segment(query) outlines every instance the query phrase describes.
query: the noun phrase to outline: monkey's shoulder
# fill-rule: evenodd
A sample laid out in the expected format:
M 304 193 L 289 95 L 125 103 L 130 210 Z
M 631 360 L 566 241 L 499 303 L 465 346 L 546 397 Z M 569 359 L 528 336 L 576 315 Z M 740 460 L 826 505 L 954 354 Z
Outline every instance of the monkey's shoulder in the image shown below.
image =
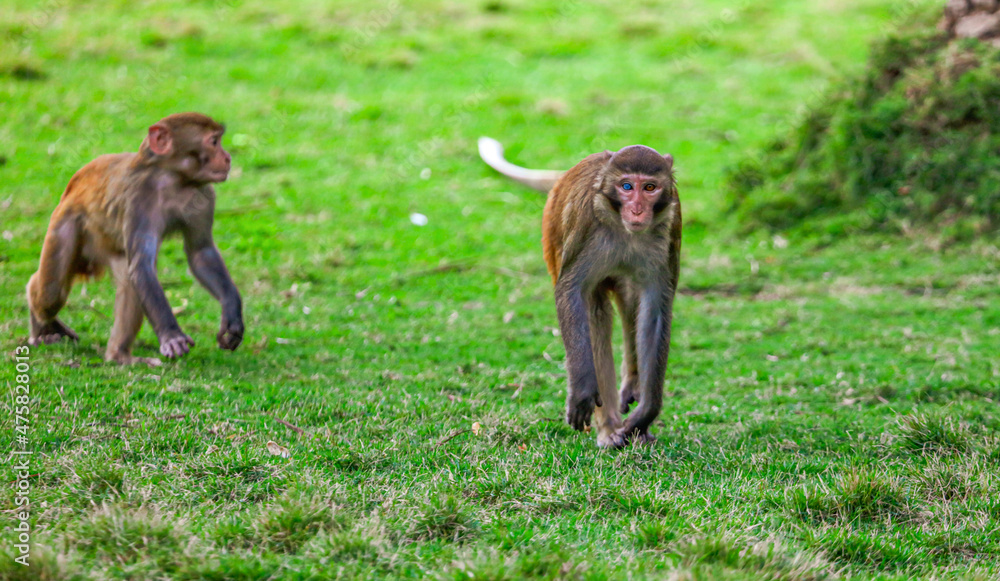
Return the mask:
M 564 189 L 584 196 L 592 189 L 600 188 L 604 171 L 611 156 L 611 152 L 606 151 L 589 155 L 569 170 L 561 177 L 560 182 L 572 186 Z
M 557 218 L 562 231 L 568 232 L 576 230 L 582 225 L 586 226 L 595 220 L 595 211 L 593 207 L 600 192 L 599 182 L 601 175 L 599 168 L 580 164 L 572 169 L 563 176 L 550 193 L 547 206 L 553 218 Z
M 124 173 L 135 154 L 124 153 L 122 154 L 106 154 L 98 157 L 83 166 L 72 176 L 61 198 L 65 202 L 86 202 L 103 199 L 107 195 L 108 189 L 115 186 L 118 177 Z
M 606 150 L 601 152 L 597 152 L 589 155 L 579 162 L 573 169 L 577 169 L 584 170 L 596 168 L 601 168 L 606 165 L 613 155 L 612 151 Z
M 133 152 L 125 152 L 119 153 L 104 154 L 100 155 L 84 166 L 80 171 L 95 171 L 108 173 L 113 172 L 119 167 L 125 167 L 132 163 L 139 155 Z

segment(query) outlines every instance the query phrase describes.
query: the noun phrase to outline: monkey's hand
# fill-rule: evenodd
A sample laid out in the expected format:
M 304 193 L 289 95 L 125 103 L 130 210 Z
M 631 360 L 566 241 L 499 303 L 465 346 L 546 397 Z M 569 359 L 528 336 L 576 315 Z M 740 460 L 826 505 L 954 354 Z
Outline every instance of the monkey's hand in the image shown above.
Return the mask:
M 244 333 L 244 324 L 241 320 L 231 321 L 223 320 L 221 326 L 219 333 L 217 335 L 217 341 L 220 348 L 234 351 L 241 344 Z
M 638 397 L 637 388 L 638 378 L 634 376 L 630 377 L 627 377 L 623 380 L 620 392 L 620 412 L 624 414 L 628 413 L 631 404 L 638 402 Z
M 590 424 L 592 415 L 595 407 L 602 407 L 602 402 L 598 392 L 596 389 L 590 391 L 575 391 L 571 394 L 567 403 L 567 422 L 575 429 L 579 431 L 584 431 Z
M 160 337 L 160 350 L 161 354 L 169 358 L 174 358 L 182 356 L 188 353 L 191 347 L 195 344 L 192 339 L 180 330 L 176 330 L 165 334 Z

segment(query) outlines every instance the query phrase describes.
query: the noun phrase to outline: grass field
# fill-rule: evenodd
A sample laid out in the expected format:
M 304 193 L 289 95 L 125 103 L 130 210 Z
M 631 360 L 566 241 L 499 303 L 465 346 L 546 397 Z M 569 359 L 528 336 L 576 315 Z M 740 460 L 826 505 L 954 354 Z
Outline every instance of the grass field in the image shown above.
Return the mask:
M 165 245 L 159 273 L 182 326 L 198 342 L 190 356 L 157 369 L 111 366 L 102 361 L 114 299 L 107 279 L 75 287 L 63 318 L 81 335 L 80 343 L 31 349 L 31 568 L 14 563 L 14 471 L 3 469 L 0 579 L 310 579 L 343 578 L 544 579 L 994 579 L 1000 576 L 1000 305 L 1000 251 L 994 238 L 956 245 L 932 231 L 835 237 L 741 233 L 724 210 L 723 171 L 785 128 L 831 83 L 862 68 L 869 44 L 913 10 L 908 0 L 531 1 L 385 0 L 280 4 L 258 0 L 88 2 L 4 0 L 0 14 L 0 347 L 9 354 L 28 337 L 24 286 L 36 266 L 47 219 L 74 170 L 99 153 L 136 150 L 148 125 L 172 111 L 199 110 L 226 121 L 235 172 L 220 188 L 215 237 L 244 296 L 248 337 L 234 354 L 213 347 L 220 309 L 189 275 L 178 240 Z M 565 382 L 552 293 L 539 248 L 542 197 L 500 178 L 478 161 L 474 140 L 482 134 L 497 137 L 521 164 L 565 169 L 593 151 L 641 142 L 676 156 L 686 226 L 667 395 L 654 446 L 607 453 L 562 422 Z M 14 359 L 5 357 L 0 447 L 14 449 Z M 135 352 L 153 357 L 157 340 L 147 324 Z M 288 459 L 268 453 L 269 440 L 289 448 Z M 414 211 L 429 217 L 423 228 L 410 223 Z

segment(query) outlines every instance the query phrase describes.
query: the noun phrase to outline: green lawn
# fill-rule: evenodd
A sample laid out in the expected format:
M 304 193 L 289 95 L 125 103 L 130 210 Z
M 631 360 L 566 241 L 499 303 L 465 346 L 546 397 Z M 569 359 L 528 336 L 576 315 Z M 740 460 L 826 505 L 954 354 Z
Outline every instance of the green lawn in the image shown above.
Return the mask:
M 742 234 L 724 210 L 724 171 L 794 121 L 833 82 L 862 68 L 869 44 L 912 10 L 909 0 L 676 1 L 386 0 L 301 3 L 229 0 L 96 2 L 4 0 L 0 14 L 0 346 L 6 352 L 0 448 L 14 449 L 14 349 L 28 337 L 24 285 L 36 267 L 47 219 L 74 170 L 100 153 L 137 149 L 148 126 L 167 113 L 196 109 L 225 121 L 234 174 L 220 187 L 215 236 L 246 303 L 247 337 L 234 354 L 213 347 L 220 309 L 189 274 L 177 240 L 165 245 L 159 273 L 182 326 L 198 343 L 189 356 L 156 369 L 112 367 L 101 360 L 112 320 L 113 290 L 107 279 L 75 287 L 63 318 L 81 335 L 80 343 L 31 349 L 31 568 L 15 564 L 15 470 L 3 468 L 0 579 L 312 579 L 341 578 L 548 579 L 994 579 L 1000 576 L 1000 251 L 994 238 L 956 245 L 929 230 L 828 240 L 806 235 Z M 502 179 L 477 160 L 475 139 L 482 134 L 503 140 L 513 161 L 537 167 L 569 167 L 590 152 L 641 142 L 676 157 L 686 226 L 671 362 L 656 446 L 607 453 L 562 422 L 565 382 L 552 293 L 539 248 L 543 197 Z M 146 325 L 135 353 L 153 357 L 157 339 Z M 288 459 L 268 453 L 269 440 L 289 448 Z M 429 217 L 426 227 L 410 223 L 414 211 Z

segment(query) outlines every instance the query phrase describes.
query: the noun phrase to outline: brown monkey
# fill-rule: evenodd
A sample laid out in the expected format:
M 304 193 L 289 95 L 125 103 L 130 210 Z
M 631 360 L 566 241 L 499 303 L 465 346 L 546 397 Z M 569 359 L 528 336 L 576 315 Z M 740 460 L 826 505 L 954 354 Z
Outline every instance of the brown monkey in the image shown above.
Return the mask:
M 673 301 L 678 281 L 681 238 L 681 209 L 674 176 L 672 157 L 640 145 L 590 155 L 566 173 L 523 169 L 503 161 L 501 145 L 485 138 L 480 141 L 480 152 L 486 162 L 503 173 L 541 191 L 551 186 L 543 217 L 543 247 L 545 260 L 554 283 L 559 323 L 566 350 L 568 379 L 567 422 L 582 431 L 595 411 L 599 446 L 621 447 L 631 441 L 648 442 L 655 440 L 648 429 L 661 410 L 663 385 L 669 349 Z M 617 304 L 624 331 L 624 355 L 621 392 L 616 391 L 612 343 L 612 296 Z M 622 421 L 634 401 L 638 406 Z
M 82 168 L 71 179 L 54 212 L 43 245 L 39 269 L 28 282 L 27 293 L 30 312 L 30 344 L 53 343 L 65 337 L 76 341 L 77 335 L 56 317 L 66 301 L 75 277 L 96 277 L 109 267 L 117 283 L 114 319 L 105 359 L 125 364 L 140 362 L 159 366 L 160 360 L 132 357 L 131 350 L 145 314 L 159 338 L 161 355 L 172 358 L 186 354 L 195 342 L 181 330 L 156 275 L 156 261 L 161 241 L 168 234 L 181 233 L 190 269 L 198 281 L 222 304 L 222 318 L 217 340 L 221 348 L 235 350 L 242 341 L 244 330 L 241 298 L 211 237 L 216 193 L 210 184 L 227 180 L 232 160 L 221 144 L 224 126 L 197 112 L 170 115 L 150 127 L 138 153 L 102 155 Z

